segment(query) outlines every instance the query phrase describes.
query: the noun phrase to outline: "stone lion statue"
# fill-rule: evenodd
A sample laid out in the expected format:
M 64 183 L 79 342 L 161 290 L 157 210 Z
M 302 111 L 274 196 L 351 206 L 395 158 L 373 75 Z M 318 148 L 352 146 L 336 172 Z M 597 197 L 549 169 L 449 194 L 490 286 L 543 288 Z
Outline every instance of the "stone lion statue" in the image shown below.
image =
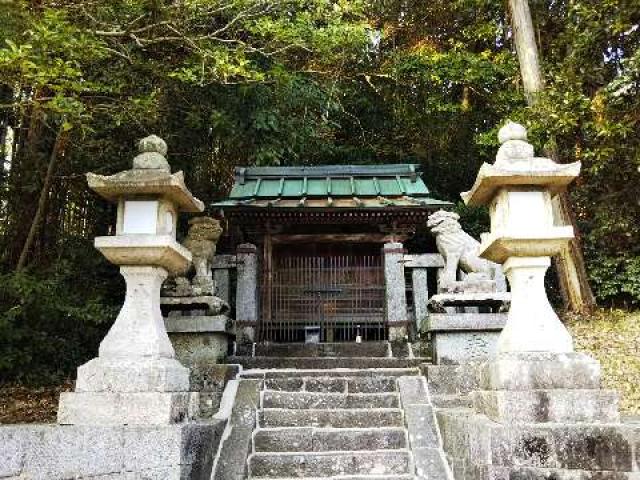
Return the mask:
M 439 291 L 454 293 L 471 292 L 506 291 L 506 281 L 500 265 L 478 257 L 479 242 L 463 230 L 459 222 L 459 215 L 454 212 L 439 210 L 428 217 L 427 225 L 435 236 L 438 250 L 445 260 L 444 272 L 439 284 Z M 462 281 L 458 281 L 458 269 L 467 274 Z
M 217 243 L 222 233 L 222 228 L 219 221 L 210 217 L 203 216 L 192 218 L 189 222 L 189 229 L 186 237 L 182 243 L 192 253 L 192 264 L 187 271 L 165 283 L 163 292 L 166 296 L 175 297 L 204 296 L 213 296 L 215 288 L 211 267 L 216 251 Z M 195 273 L 190 282 L 189 277 L 193 270 Z
M 183 244 L 192 254 L 192 264 L 195 271 L 195 275 L 191 282 L 193 287 L 203 289 L 202 293 L 206 293 L 213 294 L 213 282 L 211 269 L 211 265 L 216 252 L 217 243 L 222 233 L 222 228 L 219 221 L 210 217 L 203 216 L 192 218 L 189 222 L 189 229 Z

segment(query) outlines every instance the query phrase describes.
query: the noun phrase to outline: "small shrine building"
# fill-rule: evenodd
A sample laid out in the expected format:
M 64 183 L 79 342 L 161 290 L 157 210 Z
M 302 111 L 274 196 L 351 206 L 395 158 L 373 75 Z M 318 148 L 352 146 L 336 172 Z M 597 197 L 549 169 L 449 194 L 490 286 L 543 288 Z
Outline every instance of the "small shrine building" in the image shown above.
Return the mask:
M 227 220 L 231 241 L 237 247 L 236 332 L 251 342 L 341 342 L 399 340 L 407 337 L 418 313 L 411 311 L 405 280 L 405 267 L 420 266 L 421 260 L 408 258 L 403 243 L 413 235 L 419 226 L 424 226 L 430 213 L 452 204 L 432 198 L 417 166 L 412 164 L 385 165 L 237 168 L 233 187 L 228 198 L 212 206 L 222 211 Z M 422 266 L 443 267 L 437 262 L 427 265 L 422 258 Z M 426 296 L 426 270 L 423 281 Z

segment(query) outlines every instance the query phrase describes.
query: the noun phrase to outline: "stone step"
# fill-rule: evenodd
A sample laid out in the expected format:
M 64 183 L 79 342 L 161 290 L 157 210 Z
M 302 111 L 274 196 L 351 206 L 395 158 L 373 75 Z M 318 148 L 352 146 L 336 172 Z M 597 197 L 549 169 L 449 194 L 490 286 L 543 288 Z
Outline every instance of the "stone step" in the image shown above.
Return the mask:
M 416 368 L 430 359 L 420 358 L 402 358 L 350 357 L 346 358 L 336 357 L 276 357 L 258 356 L 252 357 L 236 356 L 232 356 L 227 358 L 227 363 L 234 364 L 240 364 L 246 369 L 335 369 L 339 368 L 358 369 L 401 368 Z
M 344 366 L 331 369 L 307 369 L 285 368 L 263 369 L 259 368 L 242 370 L 238 376 L 245 378 L 270 379 L 306 378 L 315 377 L 347 378 L 349 379 L 356 378 L 370 378 L 412 376 L 416 376 L 421 375 L 420 369 L 416 367 L 389 368 L 370 368 L 360 369 Z
M 387 376 L 385 377 L 330 377 L 327 376 L 323 377 L 274 378 L 265 378 L 265 389 L 290 392 L 298 392 L 302 391 L 311 392 L 357 393 L 375 393 L 396 392 L 397 388 L 396 377 Z
M 295 478 L 326 477 L 333 478 L 346 475 L 366 475 L 371 474 L 388 478 L 387 475 L 407 474 L 411 472 L 413 468 L 411 454 L 405 450 L 388 450 L 390 451 L 355 452 L 287 453 L 253 453 L 248 460 L 250 478 L 268 478 L 291 477 Z
M 263 408 L 315 409 L 350 409 L 355 408 L 359 409 L 370 408 L 395 408 L 399 407 L 399 398 L 397 393 L 357 393 L 353 394 L 316 392 L 285 392 L 268 390 L 263 393 L 263 399 L 262 404 Z
M 257 343 L 255 346 L 255 356 L 274 357 L 380 357 L 384 358 L 393 356 L 393 350 L 388 342 L 367 342 L 357 343 L 353 342 L 345 343 L 297 343 L 265 344 Z
M 403 411 L 397 408 L 363 409 L 298 409 L 265 408 L 259 411 L 259 426 L 264 428 L 279 427 L 322 427 L 345 428 L 392 427 L 404 427 Z
M 346 451 L 404 449 L 408 447 L 407 432 L 401 428 L 370 428 L 366 429 L 356 428 L 328 428 L 299 427 L 295 428 L 272 428 L 255 430 L 253 438 L 254 442 L 254 452 L 271 452 Z

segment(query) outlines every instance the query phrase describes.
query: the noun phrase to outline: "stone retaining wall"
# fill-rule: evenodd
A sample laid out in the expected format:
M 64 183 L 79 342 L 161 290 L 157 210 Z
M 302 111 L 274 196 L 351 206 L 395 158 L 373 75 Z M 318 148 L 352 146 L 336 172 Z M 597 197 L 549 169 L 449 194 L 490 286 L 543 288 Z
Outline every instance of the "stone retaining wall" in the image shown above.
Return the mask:
M 187 478 L 198 480 L 209 480 L 213 461 L 226 422 L 213 421 L 176 424 L 164 426 L 128 426 L 110 427 L 61 425 L 21 425 L 0 427 L 0 477 L 11 479 L 21 478 L 54 480 L 59 479 L 90 479 L 113 480 L 117 479 L 176 480 Z

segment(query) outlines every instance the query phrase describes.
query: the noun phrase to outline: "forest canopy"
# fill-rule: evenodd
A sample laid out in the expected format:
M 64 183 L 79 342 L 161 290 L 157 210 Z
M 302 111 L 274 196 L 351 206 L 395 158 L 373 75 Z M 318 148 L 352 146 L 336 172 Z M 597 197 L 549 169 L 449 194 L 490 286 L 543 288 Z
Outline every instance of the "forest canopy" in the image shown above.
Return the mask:
M 54 379 L 66 375 L 93 351 L 115 314 L 124 289 L 116 271 L 92 247 L 93 236 L 106 233 L 114 218 L 113 210 L 87 190 L 85 172 L 112 173 L 129 167 L 138 139 L 153 132 L 167 140 L 173 170 L 184 170 L 189 186 L 206 204 L 226 195 L 236 165 L 296 165 L 411 162 L 423 165 L 424 179 L 435 197 L 459 202 L 459 192 L 469 188 L 482 162 L 492 162 L 497 148 L 497 130 L 507 118 L 525 123 L 538 152 L 553 150 L 561 162 L 583 161 L 583 174 L 569 194 L 582 237 L 588 276 L 599 304 L 636 306 L 640 301 L 640 186 L 638 168 L 640 164 L 640 4 L 634 0 L 598 0 L 530 1 L 546 87 L 533 107 L 526 104 L 506 1 L 484 0 L 419 1 L 415 0 L 224 0 L 6 1 L 0 1 L 0 153 L 4 162 L 0 174 L 0 379 Z M 465 227 L 475 235 L 485 227 L 486 214 L 460 207 Z

